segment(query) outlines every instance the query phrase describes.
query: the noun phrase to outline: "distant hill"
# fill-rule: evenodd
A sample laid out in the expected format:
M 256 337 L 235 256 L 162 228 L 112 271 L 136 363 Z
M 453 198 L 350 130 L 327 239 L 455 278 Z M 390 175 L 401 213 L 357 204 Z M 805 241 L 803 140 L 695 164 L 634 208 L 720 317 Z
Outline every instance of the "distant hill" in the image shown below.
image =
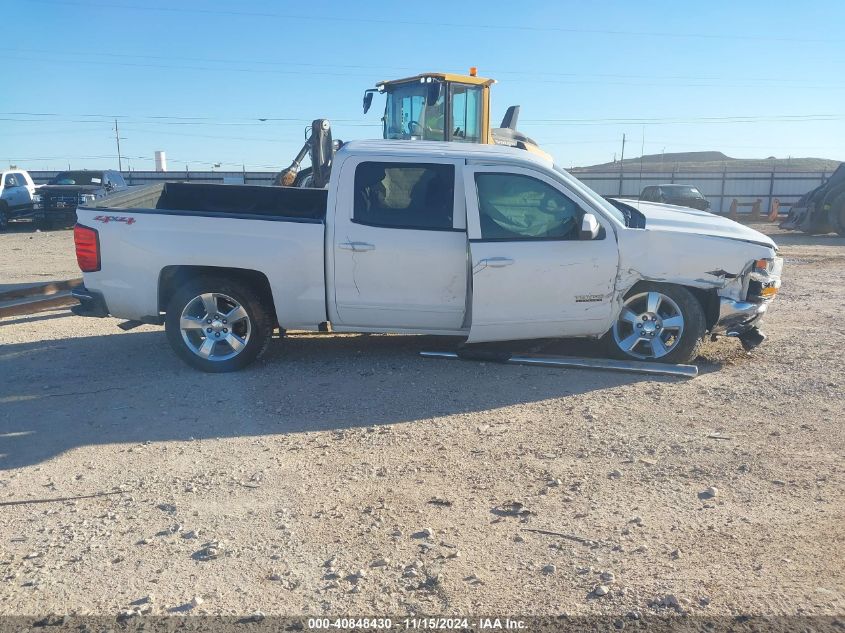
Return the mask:
M 719 151 L 703 151 L 701 152 L 685 152 L 645 155 L 624 160 L 624 171 L 639 170 L 642 161 L 643 170 L 652 172 L 659 171 L 720 171 L 724 169 L 728 171 L 770 171 L 774 165 L 776 171 L 822 171 L 833 172 L 841 162 L 837 160 L 817 158 L 794 158 L 778 159 L 773 157 L 762 159 L 744 159 L 732 158 Z M 620 161 L 601 164 L 571 169 L 572 173 L 598 171 L 619 171 Z

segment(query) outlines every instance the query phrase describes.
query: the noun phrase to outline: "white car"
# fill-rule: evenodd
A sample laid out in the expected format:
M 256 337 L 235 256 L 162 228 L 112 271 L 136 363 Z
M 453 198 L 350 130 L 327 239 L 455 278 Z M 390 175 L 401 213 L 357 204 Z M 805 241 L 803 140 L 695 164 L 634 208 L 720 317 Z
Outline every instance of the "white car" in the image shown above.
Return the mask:
M 749 349 L 763 340 L 757 325 L 780 286 L 781 261 L 773 241 L 759 232 L 709 213 L 641 202 L 608 202 L 545 158 L 505 146 L 391 140 L 350 142 L 336 152 L 327 189 L 172 183 L 133 190 L 77 210 L 75 241 L 85 286 L 74 293 L 80 302 L 76 314 L 120 317 L 136 323 L 164 324 L 172 348 L 189 364 L 204 371 L 231 371 L 247 365 L 265 349 L 274 328 L 316 330 L 331 324 L 332 331 L 455 335 L 469 343 L 553 337 L 604 337 L 612 354 L 629 359 L 686 362 L 695 357 L 698 343 L 707 333 L 737 336 Z
M 6 228 L 9 220 L 32 212 L 36 186 L 28 173 L 23 170 L 12 169 L 0 172 L 0 232 Z

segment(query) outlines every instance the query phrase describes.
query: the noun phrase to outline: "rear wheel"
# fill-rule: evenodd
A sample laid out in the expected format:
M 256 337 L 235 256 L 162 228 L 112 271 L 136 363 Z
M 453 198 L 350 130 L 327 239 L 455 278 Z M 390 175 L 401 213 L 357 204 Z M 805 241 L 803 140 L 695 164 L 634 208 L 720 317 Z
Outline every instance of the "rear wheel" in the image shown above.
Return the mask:
M 5 231 L 8 225 L 8 210 L 5 204 L 0 205 L 0 231 Z
M 611 354 L 621 359 L 675 363 L 685 363 L 694 359 L 697 355 L 700 342 L 705 333 L 706 325 L 704 312 L 700 303 L 690 291 L 683 287 L 669 284 L 643 283 L 636 285 L 625 297 L 624 303 L 616 322 L 605 337 Z
M 273 325 L 270 313 L 257 293 L 250 287 L 228 278 L 203 277 L 190 281 L 176 291 L 167 305 L 165 324 L 168 341 L 179 357 L 191 366 L 206 372 L 221 373 L 239 370 L 251 363 L 265 350 L 270 339 Z

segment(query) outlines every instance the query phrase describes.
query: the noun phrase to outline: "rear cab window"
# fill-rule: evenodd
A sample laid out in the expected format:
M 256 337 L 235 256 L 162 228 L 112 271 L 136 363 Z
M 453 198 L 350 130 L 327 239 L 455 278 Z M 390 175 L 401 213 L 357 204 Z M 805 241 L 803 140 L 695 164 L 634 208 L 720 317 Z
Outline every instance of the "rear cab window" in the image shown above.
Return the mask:
M 454 210 L 455 168 L 452 164 L 421 163 L 361 162 L 356 168 L 354 182 L 354 199 L 353 222 L 378 227 L 432 230 L 453 230 Z

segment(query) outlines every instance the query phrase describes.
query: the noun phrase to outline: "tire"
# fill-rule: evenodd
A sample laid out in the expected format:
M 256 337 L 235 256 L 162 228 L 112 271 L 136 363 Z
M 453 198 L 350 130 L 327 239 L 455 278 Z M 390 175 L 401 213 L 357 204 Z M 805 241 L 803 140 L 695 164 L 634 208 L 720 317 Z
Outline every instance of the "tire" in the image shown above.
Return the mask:
M 841 236 L 845 237 L 845 192 L 842 192 L 832 201 L 829 213 L 830 217 L 829 220 L 835 231 Z
M 312 169 L 313 168 L 310 167 L 300 170 L 295 179 L 293 186 L 299 188 L 311 188 L 311 183 Z
M 51 230 L 52 226 L 52 221 L 45 217 L 39 217 L 35 219 L 35 223 L 36 229 L 43 231 Z
M 637 284 L 626 294 L 622 310 L 605 338 L 610 356 L 627 360 L 652 361 L 674 364 L 687 363 L 696 358 L 701 341 L 706 331 L 706 323 L 704 310 L 700 302 L 688 289 L 678 285 L 643 282 Z
M 166 306 L 165 330 L 169 343 L 179 357 L 189 365 L 202 371 L 213 373 L 222 373 L 240 370 L 250 364 L 263 353 L 269 343 L 273 327 L 271 313 L 253 288 L 236 279 L 224 277 L 199 277 L 188 282 L 176 290 Z M 215 311 L 214 315 L 208 314 L 211 309 Z
M 0 205 L 0 231 L 5 231 L 8 226 L 8 210 L 5 204 Z

